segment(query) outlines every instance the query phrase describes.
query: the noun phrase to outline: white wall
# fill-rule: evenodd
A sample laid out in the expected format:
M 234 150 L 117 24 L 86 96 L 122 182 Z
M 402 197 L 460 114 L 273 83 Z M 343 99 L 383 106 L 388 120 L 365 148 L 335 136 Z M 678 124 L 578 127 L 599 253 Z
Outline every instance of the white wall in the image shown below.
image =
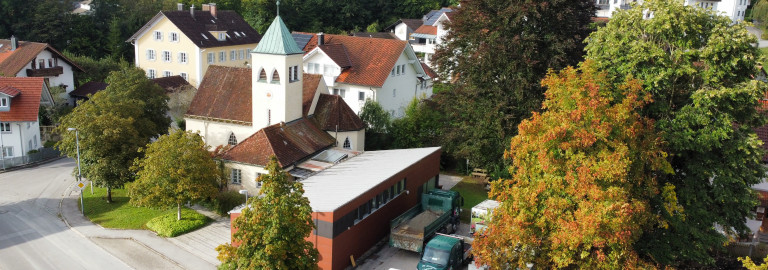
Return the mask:
M 320 50 L 316 49 L 317 51 L 310 52 L 303 60 L 303 68 L 305 73 L 312 74 L 318 74 L 323 75 L 324 82 L 330 88 L 328 89 L 333 89 L 336 83 L 336 78 L 340 75 L 341 71 L 340 67 L 329 57 L 325 53 Z M 319 70 L 315 69 L 310 69 L 309 64 L 319 64 Z
M 192 118 L 185 117 L 186 127 L 186 131 L 198 132 L 202 136 L 205 143 L 210 146 L 214 147 L 227 144 L 230 134 L 234 133 L 239 144 L 248 137 L 255 133 L 254 132 L 251 126 L 237 124 L 212 121 L 208 121 Z
M 408 28 L 406 24 L 401 22 L 401 23 L 397 25 L 394 29 L 394 31 L 395 35 L 398 39 L 407 41 L 409 37 L 409 35 Z
M 40 139 L 40 131 L 38 122 L 10 122 L 11 132 L 2 132 L 0 136 L 2 136 L 2 143 L 4 147 L 12 147 L 13 149 L 12 157 L 26 156 L 28 151 L 40 148 L 42 147 L 42 143 Z M 29 148 L 31 142 L 33 148 Z
M 684 4 L 691 6 L 699 6 L 700 3 L 710 4 L 710 8 L 714 10 L 719 14 L 728 17 L 734 22 L 744 21 L 744 14 L 748 5 L 751 0 L 685 0 Z M 597 10 L 596 15 L 598 17 L 611 17 L 613 12 L 620 10 L 620 6 L 624 4 L 630 4 L 634 2 L 640 3 L 644 2 L 641 0 L 609 0 L 609 9 Z
M 72 66 L 62 59 L 58 57 L 54 56 L 54 54 L 47 50 L 43 50 L 36 57 L 35 61 L 39 61 L 39 59 L 45 59 L 45 68 L 49 67 L 48 63 L 48 59 L 57 58 L 57 65 L 63 67 L 63 74 L 56 76 L 46 77 L 48 80 L 51 87 L 62 85 L 66 85 L 66 92 L 69 93 L 75 89 L 74 84 L 73 70 Z M 27 77 L 27 69 L 32 69 L 32 62 L 30 62 L 21 70 L 16 75 L 16 77 Z
M 364 151 L 365 135 L 364 129 L 357 131 L 345 131 L 341 132 L 327 131 L 331 136 L 335 138 L 337 143 L 337 147 L 343 148 L 345 139 L 349 138 L 351 146 L 351 150 L 360 151 Z
M 256 181 L 258 174 L 268 174 L 268 171 L 261 167 L 252 165 L 248 165 L 239 163 L 231 162 L 225 162 L 225 167 L 228 169 L 227 172 L 228 190 L 236 190 L 247 189 L 249 197 L 257 195 L 260 188 Z M 230 178 L 232 169 L 237 169 L 241 170 L 241 184 L 233 184 Z
M 252 55 L 253 62 L 252 71 L 252 120 L 253 124 L 251 133 L 254 133 L 263 127 L 282 122 L 289 122 L 298 119 L 302 117 L 303 74 L 301 68 L 298 68 L 298 81 L 289 82 L 289 68 L 295 66 L 302 67 L 303 54 L 287 55 L 277 55 L 254 53 Z M 259 81 L 259 74 L 263 68 L 266 72 L 267 81 Z M 273 71 L 277 71 L 279 75 L 279 82 L 271 82 Z

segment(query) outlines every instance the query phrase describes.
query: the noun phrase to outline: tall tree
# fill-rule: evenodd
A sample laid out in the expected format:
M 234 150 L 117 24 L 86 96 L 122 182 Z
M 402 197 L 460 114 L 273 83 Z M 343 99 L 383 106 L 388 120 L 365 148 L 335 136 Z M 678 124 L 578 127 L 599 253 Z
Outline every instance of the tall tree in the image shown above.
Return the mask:
M 669 161 L 675 173 L 658 177 L 659 184 L 674 186 L 685 215 L 670 215 L 663 206 L 661 195 L 652 200 L 652 211 L 664 219 L 667 226 L 658 226 L 646 231 L 636 246 L 641 255 L 662 265 L 678 265 L 688 263 L 713 264 L 712 252 L 721 248 L 727 239 L 717 228 L 731 234 L 746 233 L 745 219 L 756 202 L 751 186 L 761 181 L 765 171 L 761 163 L 762 153 L 760 143 L 751 129 L 763 123 L 761 114 L 756 111 L 759 99 L 766 93 L 765 84 L 751 81 L 750 76 L 756 73 L 756 50 L 751 44 L 757 42 L 742 23 L 733 24 L 728 18 L 716 15 L 714 11 L 683 5 L 683 1 L 648 0 L 632 9 L 615 13 L 610 22 L 590 36 L 587 47 L 587 59 L 591 59 L 614 80 L 621 81 L 628 77 L 642 79 L 645 89 L 642 94 L 653 96 L 654 102 L 643 110 L 643 115 L 655 120 L 657 129 L 662 132 Z
M 378 102 L 368 99 L 364 104 L 360 111 L 359 115 L 365 126 L 365 149 L 370 150 L 376 150 L 389 149 L 391 146 L 391 141 L 388 133 L 391 128 L 390 114 L 384 110 Z
M 311 218 L 312 209 L 307 198 L 303 196 L 303 183 L 291 181 L 277 163 L 277 159 L 273 156 L 267 166 L 269 174 L 260 176 L 258 180 L 263 183 L 258 196 L 251 197 L 239 217 L 232 222 L 237 231 L 233 234 L 232 239 L 238 245 L 227 244 L 217 247 L 219 258 L 222 262 L 219 269 L 317 269 L 318 252 L 311 242 L 305 240 L 310 234 L 315 226 Z
M 507 157 L 513 161 L 509 170 L 513 176 L 510 181 L 495 181 L 490 196 L 501 201 L 501 205 L 495 212 L 484 235 L 475 239 L 475 252 L 480 260 L 497 269 L 525 268 L 525 264 L 532 263 L 538 268 L 630 269 L 649 264 L 640 260 L 633 246 L 643 231 L 655 222 L 653 213 L 649 211 L 651 194 L 661 192 L 669 196 L 670 207 L 675 207 L 673 188 L 659 190 L 654 176 L 670 168 L 664 157 L 659 134 L 654 130 L 653 121 L 640 115 L 639 110 L 652 99 L 649 95 L 638 95 L 642 89 L 639 80 L 629 80 L 617 85 L 611 82 L 590 63 L 586 63 L 580 69 L 568 68 L 558 73 L 551 73 L 541 82 L 547 89 L 542 113 L 537 113 L 520 124 L 518 135 L 513 138 Z M 622 98 L 614 99 L 616 92 L 623 94 Z
M 144 158 L 136 160 L 137 178 L 135 182 L 126 184 L 131 198 L 131 203 L 138 206 L 163 207 L 177 206 L 177 220 L 181 220 L 181 204 L 189 201 L 215 197 L 218 192 L 218 186 L 220 174 L 216 163 L 212 158 L 199 134 L 176 130 L 169 134 L 160 136 L 156 141 L 148 145 L 146 149 L 140 149 L 144 154 Z
M 443 118 L 440 112 L 436 110 L 436 104 L 430 100 L 414 98 L 405 110 L 405 116 L 401 118 L 393 120 L 389 134 L 392 139 L 392 144 L 393 148 L 409 148 L 437 146 L 444 125 Z
M 516 132 L 517 125 L 539 107 L 543 98 L 544 90 L 539 83 L 549 69 L 561 69 L 569 65 L 574 65 L 582 59 L 583 41 L 590 32 L 589 26 L 595 11 L 594 0 L 479 0 L 464 2 L 452 17 L 445 45 L 437 49 L 434 59 L 441 78 L 454 80 L 454 86 L 434 97 L 448 119 L 444 140 L 447 152 L 462 158 L 468 158 L 473 165 L 487 167 L 500 161 L 507 142 Z
M 68 128 L 77 128 L 83 175 L 97 185 L 107 187 L 107 201 L 112 203 L 111 190 L 117 188 L 134 179 L 134 172 L 130 169 L 135 159 L 141 156 L 138 149 L 147 145 L 152 138 L 166 132 L 170 121 L 166 115 L 168 98 L 164 95 L 164 90 L 148 79 L 142 70 L 135 68 L 127 68 L 111 73 L 107 79 L 108 87 L 92 96 L 90 100 L 82 103 L 69 114 L 61 118 L 61 123 L 54 131 L 62 136 L 62 140 L 56 143 L 56 147 L 70 157 L 77 157 L 77 140 L 75 132 L 68 131 Z

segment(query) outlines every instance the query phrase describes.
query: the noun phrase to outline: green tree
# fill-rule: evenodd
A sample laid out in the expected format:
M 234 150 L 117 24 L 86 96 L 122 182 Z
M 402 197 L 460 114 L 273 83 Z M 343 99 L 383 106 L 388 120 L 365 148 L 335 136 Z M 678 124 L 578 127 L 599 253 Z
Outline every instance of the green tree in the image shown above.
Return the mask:
M 436 104 L 430 100 L 414 98 L 405 110 L 405 116 L 401 118 L 393 120 L 391 126 L 390 133 L 393 148 L 411 148 L 435 146 L 438 145 L 444 123 L 441 113 L 436 110 Z
M 666 144 L 664 150 L 670 154 L 667 158 L 675 173 L 658 177 L 659 184 L 674 186 L 680 203 L 684 210 L 685 215 L 672 215 L 665 209 L 661 193 L 652 200 L 652 212 L 663 218 L 665 226 L 656 226 L 646 231 L 634 247 L 642 256 L 660 264 L 673 266 L 691 263 L 711 264 L 713 252 L 722 248 L 727 238 L 715 228 L 720 228 L 730 235 L 748 232 L 744 221 L 756 203 L 751 186 L 761 181 L 766 171 L 761 164 L 763 153 L 752 128 L 763 124 L 762 115 L 757 112 L 758 102 L 766 91 L 765 84 L 751 81 L 750 75 L 755 74 L 756 49 L 750 45 L 756 41 L 742 23 L 733 24 L 728 18 L 716 15 L 714 11 L 683 5 L 682 1 L 649 0 L 632 9 L 615 13 L 609 23 L 591 35 L 588 41 L 586 58 L 594 60 L 599 69 L 607 72 L 609 78 L 619 82 L 629 77 L 641 79 L 644 85 L 643 95 L 652 96 L 654 101 L 642 111 L 643 116 L 653 119 Z M 653 13 L 653 17 L 646 16 L 647 12 Z
M 96 82 L 104 82 L 111 72 L 127 68 L 129 66 L 128 62 L 120 60 L 119 61 L 109 57 L 105 57 L 100 59 L 95 59 L 91 57 L 72 53 L 66 51 L 62 54 L 84 69 L 84 71 L 75 71 L 74 73 L 75 81 L 81 85 L 85 83 L 93 81 Z
M 551 73 L 541 82 L 547 89 L 543 113 L 537 113 L 520 124 L 518 135 L 511 140 L 511 149 L 506 156 L 513 161 L 509 171 L 514 176 L 508 181 L 495 181 L 490 196 L 500 201 L 501 205 L 494 213 L 486 233 L 475 241 L 475 253 L 481 261 L 499 269 L 525 268 L 526 263 L 533 263 L 537 268 L 628 269 L 651 265 L 639 259 L 633 245 L 645 229 L 654 223 L 654 215 L 649 211 L 650 195 L 661 192 L 670 196 L 671 208 L 675 206 L 673 189 L 659 190 L 654 176 L 670 168 L 661 149 L 660 135 L 654 130 L 653 121 L 640 115 L 639 110 L 652 99 L 649 95 L 638 95 L 642 89 L 639 80 L 628 80 L 615 86 L 587 62 L 578 70 L 570 67 L 558 73 Z M 616 92 L 624 94 L 620 99 L 613 99 Z
M 390 116 L 389 113 L 384 110 L 378 102 L 368 99 L 364 104 L 360 111 L 359 115 L 365 126 L 365 135 L 366 139 L 365 144 L 365 149 L 370 150 L 376 150 L 389 149 L 391 145 L 390 137 L 388 133 L 391 128 Z
M 151 139 L 167 131 L 170 120 L 166 115 L 168 98 L 164 95 L 164 90 L 148 79 L 142 70 L 135 68 L 129 68 L 111 73 L 107 79 L 108 87 L 92 96 L 90 100 L 82 103 L 69 114 L 61 118 L 61 123 L 54 132 L 61 135 L 62 139 L 55 146 L 69 157 L 76 157 L 76 134 L 66 129 L 75 127 L 79 136 L 80 155 L 83 175 L 97 185 L 107 187 L 107 201 L 112 203 L 111 190 L 117 188 L 134 179 L 134 172 L 130 169 L 135 159 L 142 157 L 138 149 L 147 145 Z
M 269 174 L 260 176 L 258 180 L 263 183 L 258 195 L 250 198 L 241 215 L 232 222 L 237 231 L 232 235 L 232 240 L 238 244 L 235 248 L 232 244 L 227 244 L 216 247 L 219 254 L 219 260 L 223 262 L 218 268 L 225 269 L 317 269 L 318 252 L 311 242 L 305 240 L 315 227 L 311 217 L 312 210 L 307 198 L 303 196 L 303 183 L 291 181 L 277 163 L 277 159 L 273 156 L 267 166 Z
M 516 132 L 517 125 L 541 106 L 544 90 L 539 83 L 549 69 L 561 69 L 569 65 L 575 65 L 583 58 L 583 41 L 590 32 L 591 19 L 595 11 L 593 0 L 483 0 L 465 2 L 454 12 L 445 44 L 437 49 L 434 59 L 440 76 L 445 79 L 451 78 L 455 81 L 450 90 L 445 90 L 433 97 L 448 120 L 443 143 L 447 152 L 459 158 L 467 158 L 474 165 L 486 167 L 500 162 L 508 141 Z
M 216 164 L 210 155 L 205 144 L 199 134 L 176 130 L 169 134 L 160 136 L 156 141 L 148 145 L 146 149 L 140 149 L 144 154 L 144 158 L 135 160 L 135 166 L 137 177 L 135 182 L 126 184 L 131 199 L 131 203 L 137 206 L 162 207 L 177 206 L 177 220 L 181 220 L 181 204 L 188 201 L 211 198 L 217 195 L 220 174 Z

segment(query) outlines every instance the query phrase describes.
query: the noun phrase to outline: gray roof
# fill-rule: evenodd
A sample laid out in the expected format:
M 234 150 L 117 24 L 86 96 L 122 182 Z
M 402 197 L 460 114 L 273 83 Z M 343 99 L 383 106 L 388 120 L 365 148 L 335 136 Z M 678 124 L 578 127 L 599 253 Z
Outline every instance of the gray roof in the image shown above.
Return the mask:
M 347 160 L 314 175 L 302 181 L 305 192 L 304 196 L 308 198 L 314 212 L 331 212 L 346 204 L 411 166 L 415 163 L 440 150 L 439 146 L 429 148 L 421 148 L 373 151 L 368 151 Z
M 434 10 L 430 11 L 426 16 L 425 14 L 425 19 L 426 19 L 424 23 L 426 25 L 434 25 L 438 18 L 444 13 L 453 11 L 453 9 L 449 8 L 442 8 L 439 10 Z
M 302 54 L 305 52 L 299 48 L 296 42 L 285 24 L 278 15 L 273 21 L 254 51 L 255 53 L 272 54 L 284 55 L 295 54 Z

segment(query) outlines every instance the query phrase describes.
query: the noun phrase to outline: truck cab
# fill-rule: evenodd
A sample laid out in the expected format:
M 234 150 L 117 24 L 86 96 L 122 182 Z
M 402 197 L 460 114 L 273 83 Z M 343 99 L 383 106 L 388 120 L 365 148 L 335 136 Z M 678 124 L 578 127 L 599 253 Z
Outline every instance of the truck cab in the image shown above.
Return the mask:
M 438 270 L 461 269 L 464 263 L 468 262 L 471 257 L 471 244 L 463 238 L 459 236 L 440 234 L 439 233 L 434 237 L 425 245 L 423 254 L 417 266 L 417 269 L 422 270 Z

